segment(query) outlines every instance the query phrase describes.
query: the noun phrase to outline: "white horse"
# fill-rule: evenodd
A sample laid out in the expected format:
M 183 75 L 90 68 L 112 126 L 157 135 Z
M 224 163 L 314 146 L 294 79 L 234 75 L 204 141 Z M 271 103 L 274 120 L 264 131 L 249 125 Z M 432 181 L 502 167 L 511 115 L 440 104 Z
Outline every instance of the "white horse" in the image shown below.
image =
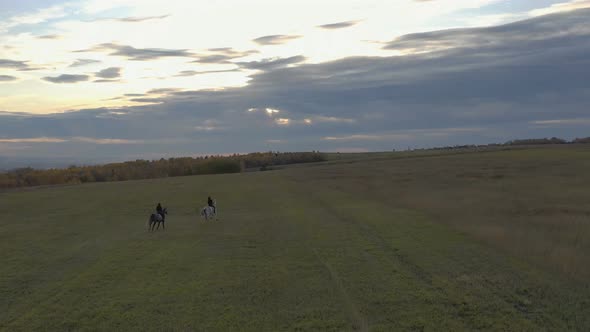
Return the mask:
M 217 213 L 216 203 L 214 200 L 213 205 L 214 207 L 208 205 L 202 208 L 200 214 L 203 217 L 207 220 L 215 218 L 217 221 Z

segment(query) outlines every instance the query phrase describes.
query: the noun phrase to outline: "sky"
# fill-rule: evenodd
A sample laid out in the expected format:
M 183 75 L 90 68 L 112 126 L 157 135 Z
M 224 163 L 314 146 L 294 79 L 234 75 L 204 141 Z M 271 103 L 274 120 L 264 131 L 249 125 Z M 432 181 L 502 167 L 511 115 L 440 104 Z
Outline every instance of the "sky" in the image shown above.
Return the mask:
M 576 138 L 590 135 L 590 0 L 249 0 L 182 1 L 178 0 L 0 0 L 0 170 L 13 166 L 68 163 L 87 164 L 114 161 L 267 151 L 327 151 L 356 152 L 502 142 L 518 138 L 549 137 Z

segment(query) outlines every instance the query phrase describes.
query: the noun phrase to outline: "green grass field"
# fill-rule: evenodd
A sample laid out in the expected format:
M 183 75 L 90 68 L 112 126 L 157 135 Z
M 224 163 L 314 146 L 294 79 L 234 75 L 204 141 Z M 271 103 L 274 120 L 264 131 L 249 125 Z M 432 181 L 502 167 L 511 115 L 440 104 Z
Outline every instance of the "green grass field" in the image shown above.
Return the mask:
M 590 330 L 590 175 L 590 148 L 580 146 L 448 155 L 379 154 L 275 171 L 40 188 L 0 193 L 0 331 L 71 330 L 280 331 L 284 330 L 439 331 L 478 330 L 541 331 Z M 159 200 L 170 210 L 166 231 L 147 232 L 146 220 Z M 203 207 L 209 194 L 218 200 L 220 221 L 205 222 L 198 217 L 197 208 Z

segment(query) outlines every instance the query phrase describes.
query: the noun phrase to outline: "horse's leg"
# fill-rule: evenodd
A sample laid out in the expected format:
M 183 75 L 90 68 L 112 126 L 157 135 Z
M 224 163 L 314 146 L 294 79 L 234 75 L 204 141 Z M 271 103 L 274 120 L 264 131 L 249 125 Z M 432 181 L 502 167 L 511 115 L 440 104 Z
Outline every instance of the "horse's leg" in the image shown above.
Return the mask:
M 165 231 L 165 220 L 162 221 L 163 230 Z

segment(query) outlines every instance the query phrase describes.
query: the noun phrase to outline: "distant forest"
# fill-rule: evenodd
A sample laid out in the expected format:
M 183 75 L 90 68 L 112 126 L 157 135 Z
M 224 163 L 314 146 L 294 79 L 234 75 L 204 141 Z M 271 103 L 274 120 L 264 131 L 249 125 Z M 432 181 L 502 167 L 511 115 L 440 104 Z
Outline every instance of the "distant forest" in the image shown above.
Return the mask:
M 419 150 L 444 150 L 467 149 L 484 147 L 500 147 L 523 146 L 546 145 L 573 144 L 590 144 L 590 137 L 582 138 L 577 138 L 571 141 L 569 141 L 555 137 L 550 138 L 524 139 L 518 139 L 509 141 L 505 143 L 496 143 L 480 145 L 460 145 L 441 147 L 434 148 L 428 149 L 416 149 Z
M 267 170 L 274 166 L 301 163 L 319 162 L 328 160 L 326 154 L 315 152 L 281 153 L 276 152 L 266 152 L 241 155 L 236 154 L 229 156 L 184 157 L 154 160 L 140 160 L 92 166 L 71 166 L 67 168 L 40 169 L 26 168 L 20 168 L 6 172 L 0 174 L 0 189 L 49 185 L 135 180 L 180 176 L 229 173 L 237 173 L 249 170 Z M 576 139 L 569 141 L 553 137 L 551 138 L 527 139 L 512 140 L 505 143 L 501 143 L 482 145 L 460 145 L 417 150 L 445 150 L 468 149 L 483 147 L 501 147 L 558 144 L 590 144 L 590 137 Z
M 193 175 L 232 173 L 237 173 L 252 169 L 265 170 L 272 166 L 301 163 L 317 162 L 327 160 L 324 154 L 317 152 L 285 153 L 267 152 L 263 153 L 253 153 L 245 155 L 192 157 L 187 157 L 152 160 L 139 160 L 93 166 L 71 166 L 67 168 L 42 169 L 20 168 L 0 174 L 0 188 L 4 189 L 11 188 L 50 185 L 133 180 Z

